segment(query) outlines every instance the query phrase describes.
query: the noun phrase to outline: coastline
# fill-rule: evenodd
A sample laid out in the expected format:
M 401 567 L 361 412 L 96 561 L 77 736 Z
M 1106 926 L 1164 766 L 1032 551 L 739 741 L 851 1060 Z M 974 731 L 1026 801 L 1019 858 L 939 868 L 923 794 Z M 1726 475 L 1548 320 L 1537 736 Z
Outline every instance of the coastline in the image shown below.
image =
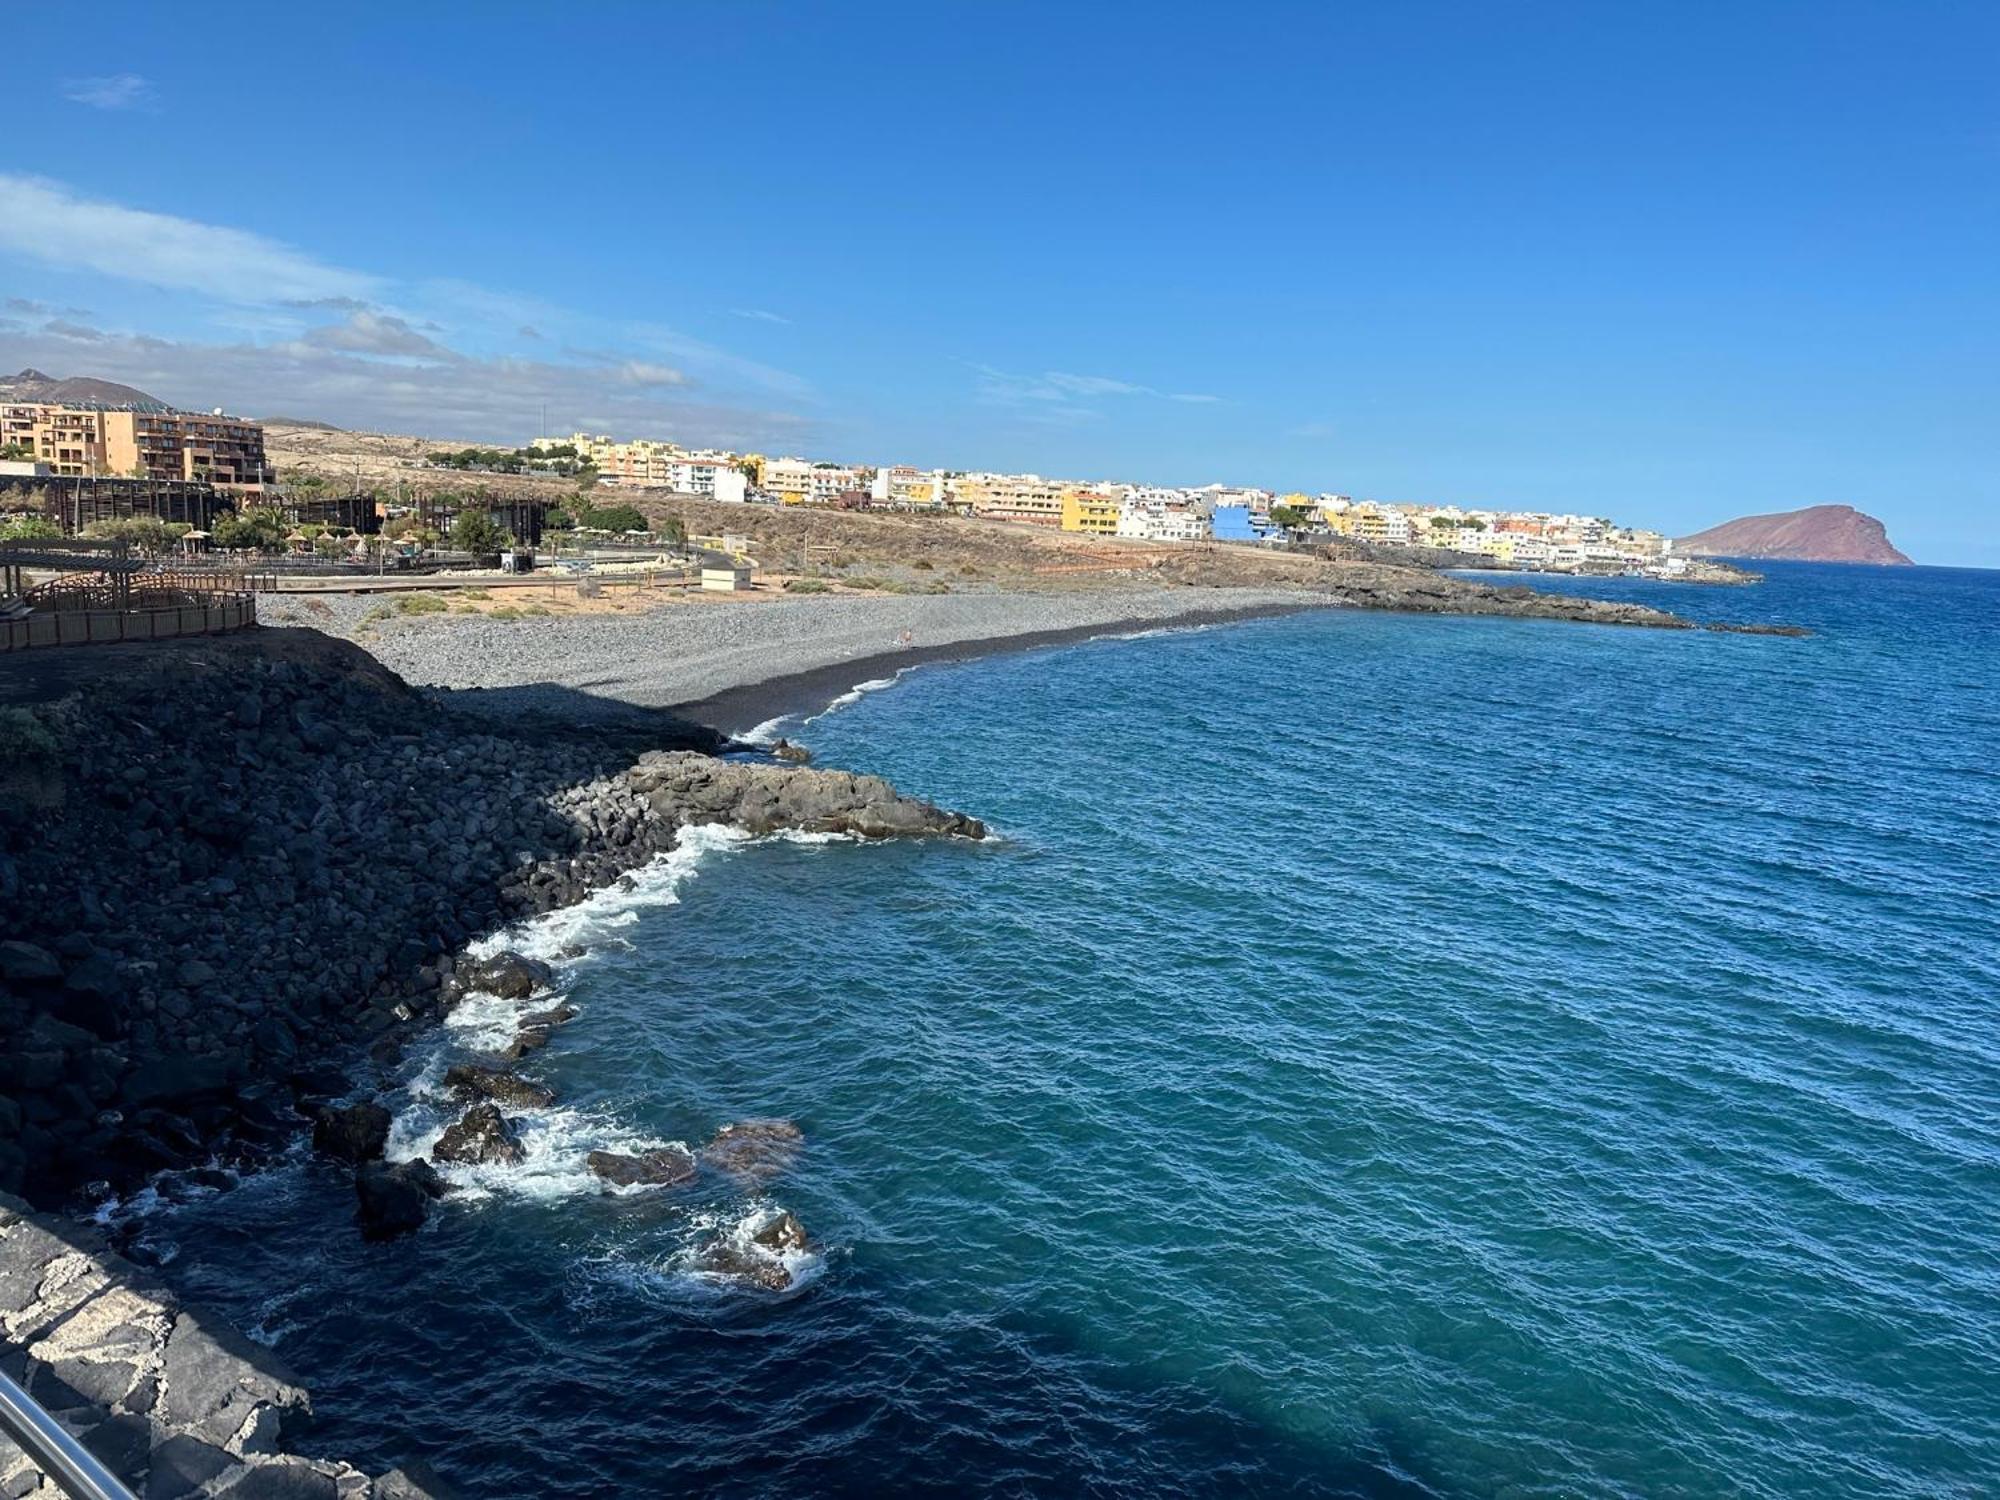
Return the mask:
M 792 671 L 727 687 L 705 698 L 670 705 L 677 716 L 737 739 L 761 725 L 817 713 L 861 683 L 933 664 L 966 662 L 995 655 L 1038 650 L 1109 638 L 1132 631 L 1193 629 L 1342 607 L 1331 600 L 1247 605 L 1197 610 L 1165 619 L 1144 618 L 975 638 L 950 643 L 886 651 Z

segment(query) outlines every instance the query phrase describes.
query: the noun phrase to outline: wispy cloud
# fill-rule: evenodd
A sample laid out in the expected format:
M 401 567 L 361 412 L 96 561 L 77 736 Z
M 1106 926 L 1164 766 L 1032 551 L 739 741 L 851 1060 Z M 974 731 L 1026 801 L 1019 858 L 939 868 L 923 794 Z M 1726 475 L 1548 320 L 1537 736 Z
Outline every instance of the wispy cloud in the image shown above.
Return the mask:
M 455 353 L 412 327 L 401 317 L 369 311 L 357 311 L 342 323 L 319 326 L 305 334 L 305 342 L 324 348 L 353 353 L 450 361 L 459 358 Z
M 734 316 L 745 319 L 779 325 L 791 326 L 792 319 L 768 310 L 753 308 L 732 308 L 728 311 Z
M 112 75 L 65 79 L 61 86 L 62 96 L 72 102 L 96 109 L 111 111 L 127 111 L 153 108 L 157 102 L 157 93 L 150 81 L 139 74 L 120 73 Z
M 1316 420 L 1297 425 L 1286 430 L 1285 436 L 1305 440 L 1325 440 L 1335 436 L 1333 424 Z
M 41 264 L 67 274 L 87 273 L 179 294 L 174 308 L 183 326 L 203 330 L 166 340 L 141 332 L 104 333 L 62 315 L 77 311 L 19 297 L 7 299 L 6 344 L 26 362 L 79 360 L 87 343 L 89 372 L 158 390 L 164 399 L 310 414 L 345 423 L 498 438 L 530 429 L 522 421 L 545 401 L 556 420 L 583 419 L 708 443 L 797 444 L 812 425 L 789 408 L 819 399 L 804 379 L 656 324 L 596 316 L 535 298 L 452 279 L 399 279 L 335 265 L 266 235 L 91 198 L 59 182 L 0 171 L 0 259 Z M 519 358 L 524 340 L 549 353 Z
M 1042 403 L 1057 405 L 1082 403 L 1105 397 L 1141 397 L 1197 404 L 1219 403 L 1223 398 L 1214 395 L 1163 391 L 1151 386 L 1105 376 L 1050 370 L 1037 375 L 1016 374 L 974 362 L 970 367 L 977 373 L 979 398 L 992 404 L 1019 405 Z
M 111 276 L 166 288 L 193 291 L 226 302 L 278 304 L 336 297 L 364 299 L 378 291 L 379 279 L 324 264 L 301 251 L 253 233 L 80 197 L 56 182 L 0 172 L 0 250 L 64 269 L 83 268 Z
M 690 400 L 672 368 L 635 361 L 608 368 L 506 357 L 395 360 L 300 339 L 274 343 L 167 340 L 140 334 L 98 332 L 87 344 L 47 328 L 20 334 L 0 329 L 0 369 L 34 366 L 59 374 L 85 373 L 138 386 L 167 401 L 203 408 L 220 405 L 255 416 L 282 412 L 336 422 L 343 426 L 473 441 L 516 442 L 535 432 L 544 402 L 554 423 L 575 422 L 602 430 L 684 435 L 695 441 L 749 449 L 798 446 L 812 440 L 815 423 L 787 409 Z

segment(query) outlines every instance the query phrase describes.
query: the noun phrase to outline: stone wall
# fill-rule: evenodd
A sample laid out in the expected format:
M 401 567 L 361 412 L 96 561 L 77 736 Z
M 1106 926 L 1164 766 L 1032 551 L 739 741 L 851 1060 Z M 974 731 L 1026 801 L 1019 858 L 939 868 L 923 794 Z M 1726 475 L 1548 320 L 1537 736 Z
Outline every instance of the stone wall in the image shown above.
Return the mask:
M 413 1500 L 447 1493 L 432 1477 L 399 1470 L 373 1477 L 346 1463 L 306 1458 L 287 1451 L 308 1425 L 310 1395 L 273 1355 L 212 1318 L 180 1304 L 174 1294 L 105 1250 L 94 1231 L 35 1213 L 19 1200 L 0 1194 L 0 1366 L 134 1491 L 148 1500 L 227 1495 L 253 1500 Z M 16 1446 L 0 1436 L 0 1493 L 16 1496 L 60 1493 Z

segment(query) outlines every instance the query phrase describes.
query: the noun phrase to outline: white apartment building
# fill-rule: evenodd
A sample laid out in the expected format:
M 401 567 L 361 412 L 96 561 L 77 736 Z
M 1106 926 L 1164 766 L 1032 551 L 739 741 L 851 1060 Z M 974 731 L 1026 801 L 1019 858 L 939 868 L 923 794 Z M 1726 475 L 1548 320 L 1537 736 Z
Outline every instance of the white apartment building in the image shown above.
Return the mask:
M 1189 542 L 1205 540 L 1211 536 L 1211 527 L 1206 515 L 1195 505 L 1185 500 L 1175 502 L 1127 500 L 1121 507 L 1115 535 L 1121 538 L 1162 541 Z
M 911 509 L 935 509 L 944 506 L 947 481 L 942 470 L 921 471 L 907 466 L 885 466 L 877 470 L 870 488 L 871 499 L 876 504 Z

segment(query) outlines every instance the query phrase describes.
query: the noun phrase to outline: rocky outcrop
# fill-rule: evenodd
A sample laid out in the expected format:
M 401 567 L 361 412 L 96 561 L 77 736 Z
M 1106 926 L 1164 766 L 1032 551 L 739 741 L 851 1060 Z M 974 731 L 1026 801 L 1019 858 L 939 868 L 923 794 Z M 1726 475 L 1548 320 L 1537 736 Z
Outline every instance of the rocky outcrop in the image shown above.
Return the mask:
M 446 1128 L 432 1149 L 434 1161 L 464 1165 L 515 1164 L 524 1159 L 525 1153 L 513 1125 L 493 1103 L 481 1103 L 468 1108 L 458 1122 Z
M 446 1088 L 461 1099 L 482 1099 L 519 1108 L 545 1108 L 555 1103 L 556 1093 L 546 1086 L 505 1071 L 471 1064 L 460 1064 L 447 1069 L 443 1081 Z
M 790 1290 L 794 1283 L 794 1267 L 785 1257 L 792 1252 L 809 1252 L 814 1246 L 801 1223 L 789 1210 L 779 1210 L 709 1243 L 699 1252 L 695 1263 L 700 1270 L 746 1285 L 774 1292 Z
M 762 1183 L 783 1173 L 795 1164 L 804 1146 L 804 1134 L 794 1122 L 781 1119 L 751 1119 L 723 1126 L 699 1153 L 702 1164 L 750 1184 Z
M 460 993 L 478 991 L 492 994 L 502 999 L 518 1000 L 527 998 L 538 988 L 547 986 L 553 979 L 553 970 L 547 964 L 512 951 L 505 951 L 488 958 L 460 960 L 453 978 L 453 988 Z
M 32 687 L 28 742 L 45 746 L 51 799 L 0 798 L 0 903 L 11 929 L 0 943 L 0 1186 L 52 1207 L 86 1183 L 129 1188 L 160 1168 L 255 1156 L 305 1125 L 293 1106 L 303 1094 L 339 1095 L 339 1084 L 300 1085 L 326 1059 L 393 1055 L 403 1039 L 474 990 L 525 999 L 550 979 L 546 965 L 518 954 L 461 957 L 470 939 L 577 900 L 673 848 L 685 826 L 709 822 L 886 836 L 983 834 L 979 822 L 900 795 L 879 777 L 712 757 L 723 742 L 707 729 L 648 723 L 649 751 L 629 724 L 554 733 L 545 719 L 513 734 L 494 716 L 465 717 L 414 693 L 357 648 L 290 629 L 193 642 L 46 654 L 0 678 L 0 704 Z M 543 1045 L 559 1019 L 527 1019 L 507 1051 L 515 1059 Z M 516 1109 L 546 1103 L 529 1084 L 469 1095 Z M 328 1141 L 343 1161 L 368 1160 L 358 1145 Z
M 556 1029 L 574 1018 L 579 1013 L 576 1007 L 565 1004 L 523 1016 L 518 1024 L 516 1034 L 502 1054 L 509 1060 L 517 1060 L 546 1046 Z
M 349 1464 L 286 1453 L 312 1409 L 309 1394 L 272 1354 L 192 1308 L 105 1249 L 95 1232 L 35 1214 L 20 1200 L 0 1195 L 0 1327 L 10 1347 L 0 1365 L 136 1493 L 165 1500 L 218 1494 L 423 1499 L 449 1493 L 433 1481 L 396 1470 L 375 1480 Z M 12 1496 L 60 1493 L 13 1444 L 0 1437 L 0 1493 Z
M 322 1155 L 354 1165 L 381 1158 L 386 1147 L 392 1118 L 385 1107 L 370 1102 L 351 1106 L 322 1108 L 315 1119 L 313 1130 L 313 1148 Z
M 390 1163 L 377 1161 L 364 1164 L 356 1173 L 355 1185 L 357 1201 L 356 1222 L 367 1239 L 387 1239 L 415 1231 L 425 1222 L 431 1201 L 443 1197 L 448 1187 L 426 1159 L 418 1158 L 409 1161 Z
M 692 1181 L 696 1174 L 696 1161 L 692 1154 L 677 1147 L 666 1147 L 635 1154 L 595 1150 L 588 1153 L 587 1164 L 593 1174 L 615 1186 L 676 1186 Z
M 900 794 L 883 778 L 846 772 L 747 764 L 683 752 L 658 752 L 646 754 L 622 780 L 633 795 L 642 800 L 650 818 L 678 826 L 714 822 L 731 824 L 759 834 L 783 829 L 851 835 L 872 839 L 899 836 L 939 836 L 984 837 L 985 826 L 978 820 Z

